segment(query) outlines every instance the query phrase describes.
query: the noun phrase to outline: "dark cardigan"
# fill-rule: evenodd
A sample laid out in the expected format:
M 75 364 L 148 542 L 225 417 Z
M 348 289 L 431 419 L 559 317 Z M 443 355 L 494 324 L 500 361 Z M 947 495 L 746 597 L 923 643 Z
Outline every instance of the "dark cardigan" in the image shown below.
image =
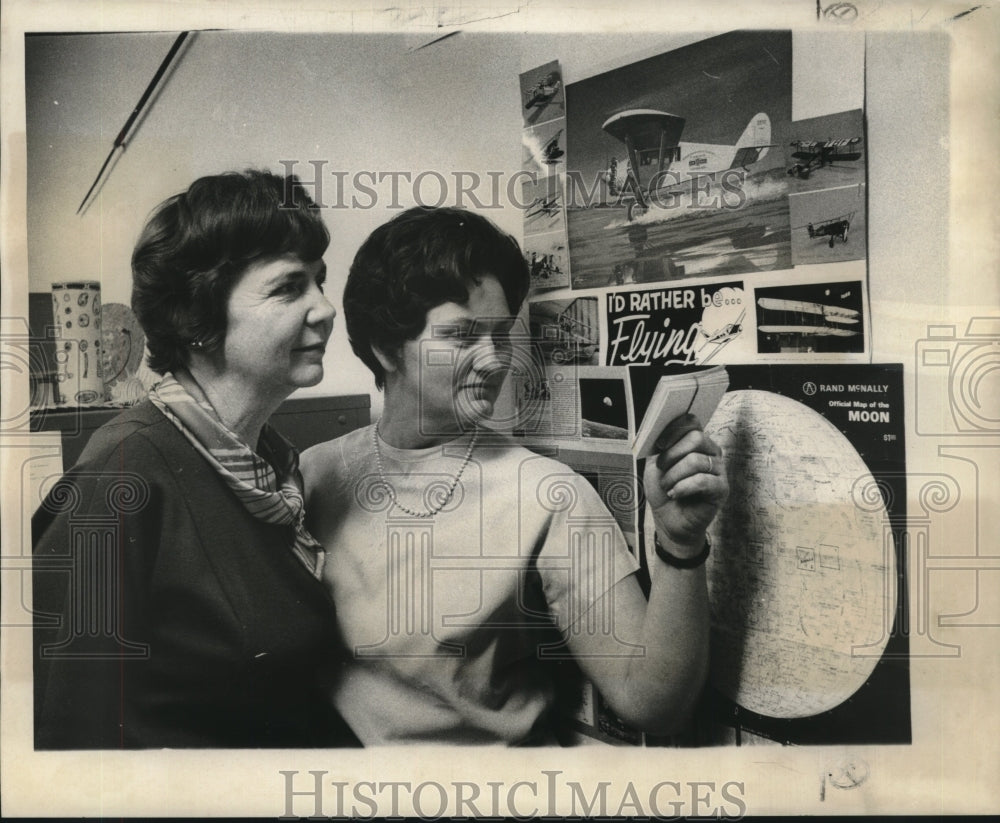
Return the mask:
M 35 749 L 99 749 L 181 747 L 304 747 L 358 745 L 319 687 L 345 653 L 338 637 L 333 604 L 324 588 L 291 552 L 292 528 L 253 519 L 191 443 L 148 401 L 123 413 L 96 432 L 76 464 L 33 517 L 33 563 Z

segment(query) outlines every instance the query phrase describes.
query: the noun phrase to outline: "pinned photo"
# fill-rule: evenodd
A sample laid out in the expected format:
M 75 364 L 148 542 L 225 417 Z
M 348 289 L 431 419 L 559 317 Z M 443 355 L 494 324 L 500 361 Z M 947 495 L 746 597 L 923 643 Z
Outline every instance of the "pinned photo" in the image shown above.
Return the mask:
M 792 353 L 803 354 L 842 352 L 860 352 L 864 350 L 863 289 L 860 281 L 777 287 L 756 290 L 757 332 L 758 351 L 762 354 Z
M 783 146 L 788 145 L 791 116 L 792 60 L 790 32 L 733 32 L 640 61 L 570 85 L 567 90 L 567 216 L 575 289 L 669 280 L 685 277 L 776 270 L 790 267 L 787 191 Z
M 864 183 L 843 188 L 831 189 L 788 197 L 792 227 L 792 258 L 795 265 L 835 262 L 864 259 L 867 253 L 866 232 L 866 188 Z
M 523 102 L 522 113 L 525 126 L 532 126 L 537 123 L 564 116 L 565 112 L 565 95 L 558 61 L 554 61 L 520 74 L 520 89 Z

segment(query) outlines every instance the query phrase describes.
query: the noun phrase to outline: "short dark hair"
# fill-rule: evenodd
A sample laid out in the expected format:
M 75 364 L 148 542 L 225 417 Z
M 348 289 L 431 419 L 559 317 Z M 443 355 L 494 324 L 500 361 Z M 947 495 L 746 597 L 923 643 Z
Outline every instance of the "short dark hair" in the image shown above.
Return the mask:
M 485 217 L 469 210 L 447 207 L 417 207 L 406 210 L 372 232 L 358 251 L 351 266 L 344 293 L 344 315 L 349 340 L 356 355 L 372 370 L 378 389 L 384 388 L 385 371 L 374 354 L 373 346 L 388 356 L 395 356 L 405 342 L 416 338 L 425 328 L 427 311 L 448 301 L 463 305 L 469 300 L 469 287 L 485 276 L 494 276 L 502 287 L 510 313 L 517 314 L 528 292 L 530 275 L 518 242 Z
M 141 233 L 132 256 L 132 307 L 146 335 L 150 368 L 160 374 L 187 364 L 192 344 L 209 351 L 221 345 L 226 335 L 227 302 L 232 288 L 249 265 L 264 258 L 295 254 L 305 262 L 320 260 L 331 239 L 316 206 L 294 176 L 282 177 L 265 171 L 249 170 L 202 177 L 191 184 L 187 191 L 168 198 L 155 209 Z

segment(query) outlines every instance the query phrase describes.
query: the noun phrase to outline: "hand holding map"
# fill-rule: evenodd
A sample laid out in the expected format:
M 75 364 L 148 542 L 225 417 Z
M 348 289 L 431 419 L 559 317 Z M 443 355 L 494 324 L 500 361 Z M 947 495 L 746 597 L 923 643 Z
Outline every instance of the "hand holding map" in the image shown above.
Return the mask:
M 633 446 L 633 454 L 638 459 L 648 457 L 656 451 L 656 440 L 671 421 L 684 414 L 693 414 L 704 426 L 715 410 L 729 384 L 728 372 L 721 365 L 706 370 L 687 374 L 663 376 L 655 389 L 642 422 L 637 432 Z

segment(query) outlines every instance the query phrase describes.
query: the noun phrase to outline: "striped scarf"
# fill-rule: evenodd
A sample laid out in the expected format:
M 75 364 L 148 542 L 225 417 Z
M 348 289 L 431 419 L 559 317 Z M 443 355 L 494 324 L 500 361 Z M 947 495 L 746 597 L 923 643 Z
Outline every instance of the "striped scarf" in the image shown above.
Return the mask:
M 305 528 L 303 480 L 298 467 L 298 453 L 290 443 L 268 424 L 262 428 L 257 454 L 224 425 L 193 377 L 185 371 L 177 371 L 178 378 L 168 371 L 149 393 L 150 401 L 171 421 L 213 468 L 253 517 L 272 524 L 293 525 L 295 534 L 293 552 L 315 578 L 320 579 L 325 558 L 323 547 Z

